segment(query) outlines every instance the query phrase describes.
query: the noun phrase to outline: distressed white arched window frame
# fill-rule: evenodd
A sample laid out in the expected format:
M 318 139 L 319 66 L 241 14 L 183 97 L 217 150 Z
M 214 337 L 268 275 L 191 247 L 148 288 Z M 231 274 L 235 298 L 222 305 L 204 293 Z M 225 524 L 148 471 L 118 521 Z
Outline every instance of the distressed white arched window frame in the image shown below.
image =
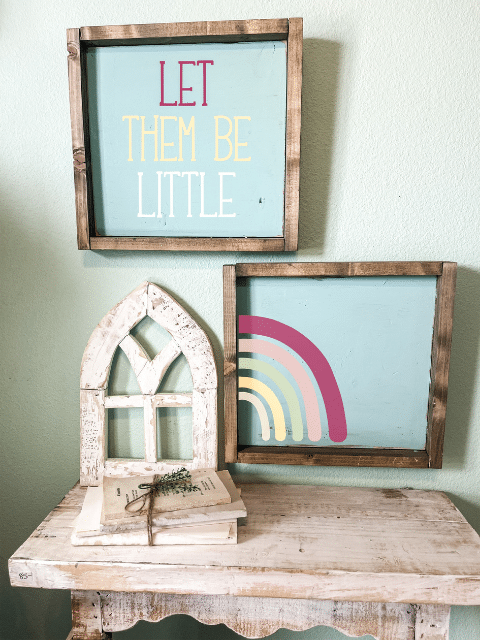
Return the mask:
M 217 374 L 211 344 L 206 334 L 186 311 L 170 296 L 155 284 L 145 282 L 127 296 L 110 311 L 93 331 L 83 356 L 80 381 L 81 413 L 81 461 L 80 480 L 82 485 L 98 485 L 104 475 L 126 475 L 137 472 L 146 475 L 171 471 L 173 467 L 180 465 L 190 469 L 199 468 L 217 468 Z M 141 406 L 144 410 L 145 460 L 106 459 L 106 409 L 111 408 L 125 408 Z M 157 460 L 157 407 L 192 407 L 193 460 Z M 112 360 L 118 346 L 122 349 L 131 363 L 142 395 L 107 396 L 107 388 Z M 170 333 L 171 340 L 152 361 L 129 331 L 147 315 Z M 156 393 L 161 381 L 169 366 L 183 352 L 191 371 L 193 389 L 191 393 Z

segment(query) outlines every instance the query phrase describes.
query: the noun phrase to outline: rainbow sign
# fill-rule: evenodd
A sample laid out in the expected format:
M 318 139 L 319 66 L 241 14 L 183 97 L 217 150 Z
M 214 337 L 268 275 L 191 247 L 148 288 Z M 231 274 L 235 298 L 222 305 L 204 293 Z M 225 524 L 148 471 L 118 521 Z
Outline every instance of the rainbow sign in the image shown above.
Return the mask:
M 275 363 L 282 365 L 291 375 L 301 391 L 305 411 L 308 439 L 312 442 L 318 442 L 322 435 L 319 407 L 315 387 L 304 365 L 298 360 L 284 347 L 266 340 L 257 338 L 252 339 L 240 338 L 238 351 L 242 353 L 259 354 L 272 360 L 274 364 L 258 359 L 247 357 L 240 357 L 238 361 L 238 369 L 258 371 L 271 380 L 281 390 L 289 411 L 293 441 L 300 442 L 306 437 L 299 400 L 293 386 L 281 372 L 276 368 Z M 347 436 L 347 428 L 344 407 L 339 388 L 332 370 L 326 358 L 314 343 L 294 328 L 275 320 L 259 316 L 239 315 L 239 334 L 248 334 L 270 338 L 294 351 L 308 366 L 317 384 L 323 399 L 327 417 L 329 439 L 334 442 L 343 442 Z M 274 436 L 277 441 L 284 441 L 286 437 L 286 426 L 285 417 L 281 402 L 274 391 L 265 383 L 253 377 L 238 376 L 239 399 L 251 403 L 257 411 L 260 421 L 263 441 L 268 441 L 270 437 L 270 425 L 267 411 L 261 399 L 269 406 L 273 418 Z

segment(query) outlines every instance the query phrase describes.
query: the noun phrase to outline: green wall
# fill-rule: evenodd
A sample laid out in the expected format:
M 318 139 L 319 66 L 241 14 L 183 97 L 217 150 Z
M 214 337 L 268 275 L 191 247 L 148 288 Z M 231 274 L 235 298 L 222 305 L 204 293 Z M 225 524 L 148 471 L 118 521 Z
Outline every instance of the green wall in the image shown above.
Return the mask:
M 274 482 L 436 489 L 445 490 L 475 528 L 480 532 L 480 430 L 478 358 L 480 331 L 480 192 L 479 169 L 480 11 L 476 0 L 373 0 L 311 3 L 306 0 L 246 0 L 234 9 L 227 0 L 177 1 L 169 5 L 148 0 L 137 3 L 125 0 L 19 2 L 4 0 L 0 9 L 0 87 L 0 156 L 2 376 L 1 449 L 1 640 L 65 640 L 69 630 L 69 596 L 63 592 L 10 588 L 6 569 L 8 558 L 79 478 L 79 365 L 89 334 L 107 311 L 142 281 L 148 278 L 170 292 L 197 318 L 212 339 L 218 366 L 222 360 L 222 264 L 255 260 L 282 260 L 281 255 L 77 252 L 68 96 L 65 28 L 88 25 L 303 16 L 305 28 L 301 187 L 300 250 L 288 260 L 455 260 L 459 266 L 444 464 L 443 470 L 409 470 L 236 466 L 230 470 L 242 478 Z M 118 634 L 118 638 L 211 638 L 226 640 L 236 635 L 222 627 L 204 627 L 185 617 L 173 618 L 153 626 L 145 624 Z M 450 640 L 472 640 L 480 635 L 480 607 L 453 608 Z M 321 628 L 299 634 L 279 630 L 275 638 L 333 640 L 341 635 Z

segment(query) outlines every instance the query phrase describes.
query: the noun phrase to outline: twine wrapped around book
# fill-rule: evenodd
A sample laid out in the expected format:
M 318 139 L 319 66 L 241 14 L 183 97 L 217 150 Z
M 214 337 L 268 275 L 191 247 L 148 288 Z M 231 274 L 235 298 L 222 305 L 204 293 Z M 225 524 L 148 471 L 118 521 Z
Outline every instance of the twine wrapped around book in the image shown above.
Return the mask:
M 146 509 L 147 521 L 148 545 L 153 547 L 152 519 L 154 500 L 159 494 L 167 495 L 173 493 L 177 494 L 182 493 L 188 493 L 201 490 L 198 486 L 192 484 L 191 473 L 183 467 L 176 471 L 162 475 L 155 475 L 152 483 L 139 484 L 138 489 L 147 489 L 148 491 L 126 505 L 125 510 L 129 512 L 134 512 L 140 514 Z M 137 508 L 132 510 L 131 506 L 137 504 Z M 149 505 L 146 507 L 147 501 Z

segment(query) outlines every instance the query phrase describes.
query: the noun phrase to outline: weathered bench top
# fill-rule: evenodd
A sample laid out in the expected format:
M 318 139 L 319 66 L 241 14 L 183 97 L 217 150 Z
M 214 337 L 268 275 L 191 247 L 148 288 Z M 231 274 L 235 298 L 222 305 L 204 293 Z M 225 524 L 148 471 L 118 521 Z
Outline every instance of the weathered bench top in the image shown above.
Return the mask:
M 76 485 L 9 560 L 12 585 L 60 589 L 171 593 L 176 594 L 203 594 L 375 602 L 480 605 L 480 538 L 444 493 L 434 491 L 325 487 L 296 485 L 246 484 L 241 488 L 249 517 L 238 528 L 238 545 L 222 546 L 206 545 L 141 547 L 75 547 L 70 544 L 71 525 L 81 508 L 86 489 Z

